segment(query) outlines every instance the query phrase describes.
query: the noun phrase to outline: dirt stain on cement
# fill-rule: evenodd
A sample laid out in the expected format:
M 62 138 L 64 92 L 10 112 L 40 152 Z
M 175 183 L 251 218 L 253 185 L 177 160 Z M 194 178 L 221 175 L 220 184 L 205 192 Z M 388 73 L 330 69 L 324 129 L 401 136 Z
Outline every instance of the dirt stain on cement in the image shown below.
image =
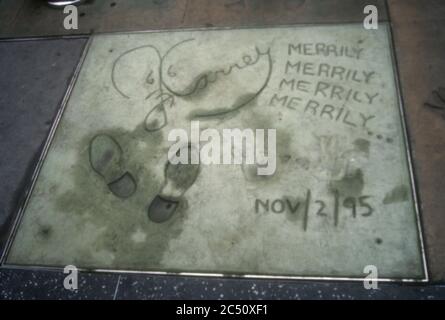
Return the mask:
M 387 193 L 386 194 L 382 202 L 386 205 L 389 204 L 407 201 L 408 200 L 409 190 L 407 186 L 403 185 L 399 185 L 395 187 L 389 192 Z
M 363 173 L 361 169 L 358 169 L 353 172 L 345 175 L 340 179 L 336 180 L 332 180 L 329 185 L 329 188 L 331 191 L 336 190 L 342 195 L 347 196 L 358 196 L 361 194 L 364 187 L 364 178 Z
M 55 207 L 61 215 L 78 215 L 77 225 L 71 227 L 78 229 L 80 234 L 87 225 L 98 231 L 99 236 L 83 247 L 81 251 L 79 264 L 89 267 L 101 267 L 90 264 L 98 262 L 97 255 L 104 254 L 111 259 L 108 266 L 133 269 L 149 269 L 161 267 L 161 261 L 164 253 L 168 248 L 170 240 L 177 238 L 181 234 L 183 223 L 187 215 L 187 206 L 180 204 L 172 219 L 162 224 L 157 224 L 150 221 L 147 216 L 148 205 L 159 192 L 164 182 L 162 162 L 166 160 L 166 148 L 162 147 L 162 132 L 151 133 L 147 132 L 142 123 L 132 131 L 116 128 L 95 133 L 112 136 L 122 148 L 123 162 L 127 171 L 131 173 L 137 184 L 136 193 L 125 199 L 114 196 L 104 179 L 91 168 L 88 149 L 92 136 L 85 136 L 78 146 L 79 154 L 77 162 L 72 168 L 73 185 L 71 189 L 63 193 L 57 198 Z M 45 232 L 41 231 L 42 237 L 51 238 L 51 232 Z M 153 171 L 160 162 L 160 172 Z
M 370 148 L 370 143 L 368 140 L 359 138 L 354 141 L 354 145 L 357 150 L 362 152 L 366 154 L 368 157 Z

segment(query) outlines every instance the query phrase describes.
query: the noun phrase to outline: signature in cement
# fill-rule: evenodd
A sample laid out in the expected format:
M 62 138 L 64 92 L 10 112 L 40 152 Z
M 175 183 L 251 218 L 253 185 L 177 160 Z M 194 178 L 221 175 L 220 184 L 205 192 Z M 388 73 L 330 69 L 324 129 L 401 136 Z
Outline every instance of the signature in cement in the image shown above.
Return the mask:
M 149 87 L 150 92 L 145 96 L 145 100 L 155 101 L 154 106 L 148 113 L 145 120 L 145 124 L 147 131 L 156 131 L 162 129 L 167 123 L 166 107 L 173 107 L 175 104 L 175 98 L 181 98 L 185 99 L 195 95 L 236 71 L 240 71 L 256 65 L 261 61 L 267 61 L 267 71 L 261 82 L 261 86 L 257 89 L 245 99 L 235 102 L 231 107 L 219 108 L 213 110 L 194 113 L 192 118 L 205 118 L 225 115 L 238 110 L 245 106 L 255 99 L 264 89 L 267 85 L 270 79 L 272 71 L 272 61 L 270 49 L 261 50 L 256 46 L 254 54 L 243 54 L 240 61 L 229 64 L 226 67 L 204 72 L 196 77 L 182 89 L 173 88 L 171 81 L 187 75 L 178 71 L 174 64 L 166 64 L 166 60 L 180 47 L 192 43 L 196 39 L 191 38 L 179 42 L 170 47 L 163 55 L 156 46 L 150 45 L 146 45 L 130 49 L 121 54 L 113 63 L 111 78 L 113 86 L 118 93 L 123 97 L 127 99 L 131 98 L 129 93 L 126 93 L 124 88 L 119 85 L 119 79 L 117 70 L 119 66 L 126 57 L 131 54 L 140 51 L 142 55 L 147 49 L 153 52 L 156 58 L 156 66 L 149 70 L 145 80 L 145 85 Z

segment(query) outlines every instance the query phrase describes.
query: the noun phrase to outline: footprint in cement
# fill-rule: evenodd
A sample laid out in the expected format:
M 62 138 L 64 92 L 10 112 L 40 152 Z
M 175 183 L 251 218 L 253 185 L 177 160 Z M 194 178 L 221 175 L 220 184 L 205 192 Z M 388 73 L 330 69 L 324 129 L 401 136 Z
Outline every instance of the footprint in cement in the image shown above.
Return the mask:
M 118 197 L 122 198 L 126 198 L 132 195 L 136 190 L 136 181 L 130 173 L 124 169 L 123 160 L 123 152 L 121 146 L 110 136 L 105 134 L 101 134 L 96 136 L 91 140 L 89 148 L 89 157 L 91 166 L 104 180 L 111 192 Z
M 191 187 L 198 177 L 199 171 L 199 164 L 191 164 L 192 152 L 198 152 L 196 148 L 189 144 L 180 148 L 176 154 L 179 157 L 181 153 L 185 152 L 187 156 L 183 156 L 189 161 L 176 164 L 170 158 L 166 163 L 164 171 L 165 181 L 160 193 L 153 199 L 148 208 L 148 216 L 150 220 L 157 223 L 161 223 L 167 221 L 172 217 L 176 210 L 184 193 Z

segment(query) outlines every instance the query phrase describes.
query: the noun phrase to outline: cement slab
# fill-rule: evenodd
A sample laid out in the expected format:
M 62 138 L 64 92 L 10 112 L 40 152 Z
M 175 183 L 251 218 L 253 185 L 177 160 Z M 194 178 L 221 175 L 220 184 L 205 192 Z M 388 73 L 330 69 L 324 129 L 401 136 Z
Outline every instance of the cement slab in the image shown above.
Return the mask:
M 347 25 L 127 34 L 94 36 L 84 65 L 39 176 L 8 258 L 8 264 L 55 266 L 73 264 L 79 267 L 104 269 L 341 278 L 362 277 L 366 265 L 377 266 L 380 278 L 423 279 L 425 274 L 415 201 L 399 104 L 388 26 L 384 24 L 377 30 L 365 30 L 360 23 Z M 271 177 L 258 176 L 255 165 L 200 165 L 198 176 L 189 181 L 180 174 L 181 200 L 170 218 L 160 224 L 150 219 L 150 210 L 158 196 L 171 192 L 169 178 L 167 153 L 171 143 L 166 138 L 173 128 L 189 131 L 191 120 L 199 120 L 202 128 L 276 129 L 277 138 L 277 170 Z M 120 154 L 117 170 L 127 173 L 124 188 L 118 187 L 95 164 L 95 138 L 105 136 Z

